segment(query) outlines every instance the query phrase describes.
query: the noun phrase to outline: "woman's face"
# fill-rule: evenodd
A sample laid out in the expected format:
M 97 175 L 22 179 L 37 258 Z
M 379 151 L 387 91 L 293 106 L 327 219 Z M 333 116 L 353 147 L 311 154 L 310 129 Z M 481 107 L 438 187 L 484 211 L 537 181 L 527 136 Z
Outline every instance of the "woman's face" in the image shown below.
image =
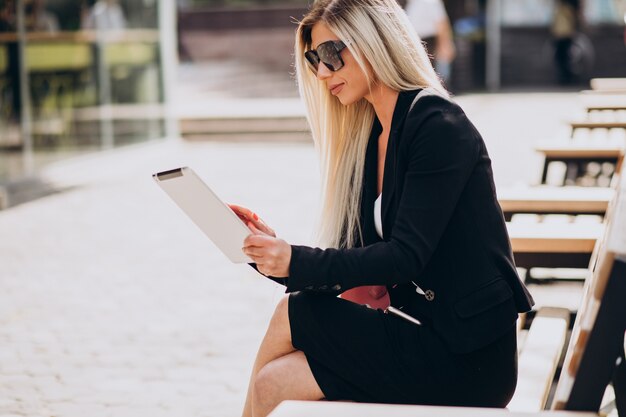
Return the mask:
M 324 64 L 320 62 L 317 74 L 317 79 L 324 82 L 332 95 L 336 96 L 343 105 L 348 105 L 354 103 L 363 98 L 369 99 L 370 91 L 370 86 L 365 74 L 354 58 L 346 46 L 341 52 L 341 56 L 345 66 L 334 72 L 328 69 Z M 312 41 L 312 48 L 315 49 L 322 43 L 331 40 L 340 40 L 322 21 L 314 25 L 311 33 Z

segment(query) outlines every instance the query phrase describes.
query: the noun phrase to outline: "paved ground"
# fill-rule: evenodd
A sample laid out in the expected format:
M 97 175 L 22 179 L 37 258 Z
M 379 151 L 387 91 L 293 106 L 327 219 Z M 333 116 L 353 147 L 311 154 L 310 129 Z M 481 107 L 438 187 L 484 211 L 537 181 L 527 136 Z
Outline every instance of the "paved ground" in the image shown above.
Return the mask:
M 318 194 L 317 165 L 312 146 L 306 144 L 262 143 L 187 143 L 171 140 L 121 149 L 59 163 L 43 171 L 43 179 L 70 190 L 0 212 L 0 415 L 73 417 L 124 416 L 238 416 L 241 407 L 254 354 L 273 309 L 283 292 L 278 285 L 263 279 L 246 266 L 230 264 L 150 179 L 151 172 L 189 164 L 227 200 L 252 207 L 290 243 L 309 243 Z M 494 163 L 498 185 L 536 180 L 539 160 L 532 152 L 533 142 L 562 132 L 561 121 L 579 109 L 573 94 L 519 94 L 463 96 L 459 100 L 486 138 Z
M 73 190 L 4 211 L 0 215 L 0 290 L 3 299 L 0 308 L 0 415 L 55 416 L 179 416 L 236 416 L 242 403 L 249 370 L 263 330 L 282 292 L 277 285 L 258 276 L 248 267 L 229 264 L 180 212 L 151 180 L 150 172 L 187 163 L 213 184 L 227 200 L 255 207 L 288 241 L 305 243 L 311 228 L 310 210 L 316 201 L 315 162 L 310 148 L 302 145 L 257 145 L 245 147 L 212 143 L 188 146 L 174 141 L 157 145 L 150 145 L 76 161 L 48 171 L 46 178 L 60 185 L 79 186 Z

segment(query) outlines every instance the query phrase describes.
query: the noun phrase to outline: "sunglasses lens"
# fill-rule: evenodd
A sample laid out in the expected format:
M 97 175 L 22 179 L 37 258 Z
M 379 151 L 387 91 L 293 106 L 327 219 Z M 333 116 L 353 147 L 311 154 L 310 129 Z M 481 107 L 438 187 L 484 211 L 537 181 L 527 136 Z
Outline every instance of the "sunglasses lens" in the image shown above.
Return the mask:
M 320 60 L 316 52 L 314 51 L 306 51 L 305 54 L 306 61 L 310 68 L 314 73 L 318 73 L 317 72 L 319 65 Z
M 317 52 L 319 56 L 320 61 L 324 63 L 325 66 L 332 71 L 336 71 L 340 69 L 343 65 L 340 55 L 333 43 L 325 43 L 318 46 Z
M 317 74 L 320 62 L 321 62 L 331 71 L 336 71 L 342 68 L 344 64 L 341 58 L 340 53 L 332 40 L 319 45 L 317 49 L 308 51 L 305 52 L 305 57 L 307 62 L 313 73 Z M 340 48 L 343 49 L 345 45 Z

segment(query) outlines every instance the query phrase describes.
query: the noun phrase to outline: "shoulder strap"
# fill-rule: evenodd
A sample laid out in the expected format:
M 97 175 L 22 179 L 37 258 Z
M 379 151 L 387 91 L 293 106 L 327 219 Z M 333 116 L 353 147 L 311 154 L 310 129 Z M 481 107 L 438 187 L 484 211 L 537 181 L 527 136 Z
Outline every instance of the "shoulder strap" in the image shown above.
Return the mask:
M 437 91 L 432 88 L 425 88 L 420 91 L 416 96 L 410 106 L 409 111 L 410 112 L 411 112 L 413 108 L 420 98 L 427 96 L 436 96 L 443 97 Z

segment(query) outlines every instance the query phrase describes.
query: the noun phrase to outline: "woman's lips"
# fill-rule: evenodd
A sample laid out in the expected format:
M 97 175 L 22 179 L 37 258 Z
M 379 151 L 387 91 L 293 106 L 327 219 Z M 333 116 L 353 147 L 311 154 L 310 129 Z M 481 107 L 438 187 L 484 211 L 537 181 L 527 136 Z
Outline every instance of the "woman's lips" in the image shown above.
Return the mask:
M 330 91 L 332 95 L 336 95 L 337 94 L 343 89 L 344 83 L 339 84 L 335 85 L 330 88 Z

